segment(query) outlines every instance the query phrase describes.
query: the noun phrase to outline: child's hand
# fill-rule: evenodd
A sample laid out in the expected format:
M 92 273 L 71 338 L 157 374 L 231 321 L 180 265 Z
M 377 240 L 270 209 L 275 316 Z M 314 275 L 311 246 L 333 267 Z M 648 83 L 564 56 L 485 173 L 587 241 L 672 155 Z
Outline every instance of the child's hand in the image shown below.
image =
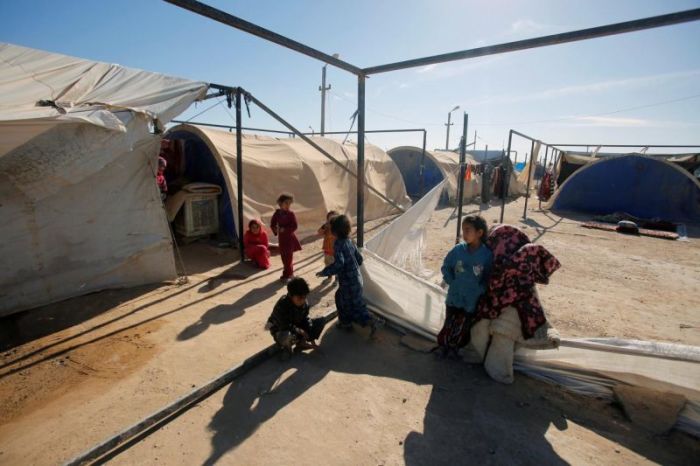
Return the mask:
M 280 233 L 284 232 L 284 228 L 280 227 L 279 229 L 279 233 Z

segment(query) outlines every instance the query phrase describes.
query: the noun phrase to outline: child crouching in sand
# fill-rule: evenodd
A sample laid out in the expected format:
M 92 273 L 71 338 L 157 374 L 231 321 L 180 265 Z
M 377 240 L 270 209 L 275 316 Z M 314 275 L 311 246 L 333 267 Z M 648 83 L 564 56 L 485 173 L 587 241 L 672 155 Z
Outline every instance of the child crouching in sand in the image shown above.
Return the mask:
M 282 351 L 282 359 L 288 359 L 291 355 L 293 350 L 298 351 L 317 347 L 315 340 L 319 338 L 325 325 L 325 319 L 322 317 L 311 319 L 309 315 L 310 307 L 307 301 L 307 297 L 310 291 L 308 283 L 302 278 L 297 277 L 290 280 L 287 285 L 287 294 L 279 299 L 275 305 L 265 327 L 271 334 L 275 342 Z

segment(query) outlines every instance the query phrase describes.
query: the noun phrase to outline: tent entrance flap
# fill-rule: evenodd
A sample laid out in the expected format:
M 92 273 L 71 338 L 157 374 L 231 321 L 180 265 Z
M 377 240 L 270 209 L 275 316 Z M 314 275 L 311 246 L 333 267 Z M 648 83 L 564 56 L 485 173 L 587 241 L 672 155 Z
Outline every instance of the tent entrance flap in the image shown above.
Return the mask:
M 174 195 L 189 183 L 206 183 L 216 185 L 221 189 L 221 193 L 217 198 L 218 215 L 219 223 L 218 235 L 220 239 L 233 243 L 237 238 L 236 220 L 234 207 L 226 179 L 212 151 L 205 141 L 197 135 L 187 131 L 169 131 L 165 138 L 173 141 L 175 150 L 171 152 L 173 159 L 168 160 L 168 167 L 166 173 L 169 189 L 169 197 Z

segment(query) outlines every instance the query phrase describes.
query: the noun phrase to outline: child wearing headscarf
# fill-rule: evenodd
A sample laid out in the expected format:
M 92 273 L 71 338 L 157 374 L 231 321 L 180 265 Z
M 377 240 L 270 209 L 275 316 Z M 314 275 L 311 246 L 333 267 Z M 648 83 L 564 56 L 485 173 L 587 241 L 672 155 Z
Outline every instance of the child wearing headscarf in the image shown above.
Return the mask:
M 263 227 L 263 223 L 256 219 L 252 219 L 249 223 L 248 229 L 245 233 L 243 239 L 245 256 L 252 260 L 260 269 L 268 269 L 270 266 L 270 257 L 268 236 Z

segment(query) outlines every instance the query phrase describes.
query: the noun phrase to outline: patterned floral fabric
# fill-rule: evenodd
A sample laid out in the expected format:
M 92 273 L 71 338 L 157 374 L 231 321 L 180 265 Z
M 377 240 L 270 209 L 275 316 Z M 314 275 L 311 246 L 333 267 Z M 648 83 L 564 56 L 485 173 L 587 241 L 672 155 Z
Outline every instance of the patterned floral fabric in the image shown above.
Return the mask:
M 535 332 L 546 320 L 543 309 L 535 293 L 535 284 L 547 284 L 551 275 L 561 266 L 560 262 L 542 246 L 532 244 L 527 235 L 515 227 L 507 225 L 500 225 L 492 230 L 486 242 L 493 253 L 493 268 L 485 294 L 480 301 L 477 308 L 477 319 L 497 319 L 505 307 L 512 306 L 516 308 L 520 319 L 523 338 L 528 339 L 534 336 Z

